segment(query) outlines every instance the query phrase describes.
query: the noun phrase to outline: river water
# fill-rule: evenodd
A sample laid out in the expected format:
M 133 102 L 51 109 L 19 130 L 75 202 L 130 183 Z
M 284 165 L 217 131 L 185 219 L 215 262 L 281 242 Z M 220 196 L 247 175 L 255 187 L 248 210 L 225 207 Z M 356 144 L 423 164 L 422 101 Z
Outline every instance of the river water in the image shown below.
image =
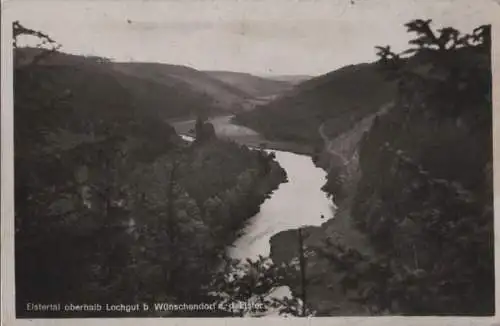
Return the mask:
M 331 200 L 326 197 L 325 193 L 320 190 L 325 182 L 326 173 L 314 165 L 310 157 L 282 151 L 274 151 L 277 162 L 287 171 L 288 182 L 281 184 L 261 206 L 260 211 L 248 221 L 248 225 L 243 231 L 243 235 L 234 242 L 232 246 L 228 248 L 228 254 L 231 258 L 240 259 L 256 259 L 259 255 L 266 256 L 270 255 L 270 238 L 279 232 L 304 226 L 315 226 L 320 225 L 333 216 L 335 208 Z M 288 286 L 283 286 L 274 290 L 269 296 L 277 298 L 291 297 L 291 292 Z M 264 315 L 269 316 L 279 316 L 279 310 L 271 309 Z
M 274 151 L 278 163 L 286 170 L 289 182 L 281 184 L 277 190 L 261 205 L 260 212 L 251 218 L 241 237 L 228 249 L 229 256 L 237 259 L 256 258 L 260 255 L 267 257 L 270 253 L 270 238 L 279 232 L 304 226 L 318 226 L 333 217 L 334 207 L 331 201 L 321 189 L 325 182 L 326 172 L 314 165 L 310 157 L 282 151 Z

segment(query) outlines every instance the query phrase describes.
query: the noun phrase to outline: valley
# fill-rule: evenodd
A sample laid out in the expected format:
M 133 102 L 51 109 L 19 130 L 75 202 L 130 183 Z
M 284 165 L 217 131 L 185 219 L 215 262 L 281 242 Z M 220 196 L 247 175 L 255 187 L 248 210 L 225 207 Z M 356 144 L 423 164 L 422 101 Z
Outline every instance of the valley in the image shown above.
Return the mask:
M 390 47 L 376 47 L 379 61 L 348 65 L 319 76 L 299 75 L 258 76 L 246 73 L 221 70 L 198 70 L 187 66 L 149 62 L 126 62 L 14 45 L 14 113 L 16 306 L 19 317 L 62 317 L 56 312 L 28 312 L 23 309 L 30 302 L 106 302 L 117 305 L 126 302 L 219 303 L 223 305 L 254 302 L 264 305 L 267 310 L 134 312 L 133 317 L 214 317 L 272 315 L 281 312 L 294 316 L 449 315 L 490 315 L 494 312 L 493 205 L 492 110 L 490 52 L 490 27 L 484 25 L 465 35 L 453 29 L 431 29 L 431 21 L 415 20 L 405 25 L 415 38 L 406 52 L 392 53 Z M 19 32 L 44 39 L 44 35 L 16 25 Z M 78 312 L 76 317 L 94 317 L 90 312 Z

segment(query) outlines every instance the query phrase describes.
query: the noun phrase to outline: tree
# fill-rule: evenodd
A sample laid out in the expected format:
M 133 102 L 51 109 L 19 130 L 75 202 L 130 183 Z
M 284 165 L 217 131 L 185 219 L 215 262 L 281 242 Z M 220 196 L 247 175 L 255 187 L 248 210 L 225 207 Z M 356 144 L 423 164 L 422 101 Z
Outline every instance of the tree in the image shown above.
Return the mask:
M 276 311 L 281 315 L 290 316 L 308 316 L 313 313 L 304 306 L 299 298 L 286 296 L 282 298 L 273 296 L 273 292 L 277 289 L 286 285 L 286 281 L 290 274 L 295 273 L 296 269 L 293 265 L 284 265 L 278 266 L 271 261 L 269 257 L 259 256 L 257 260 L 248 259 L 242 261 L 226 258 L 226 263 L 221 271 L 216 276 L 209 288 L 213 289 L 211 293 L 214 299 L 222 309 L 231 307 L 229 313 L 238 316 L 256 316 L 268 313 L 272 311 Z
M 58 50 L 62 46 L 45 33 L 27 28 L 21 25 L 19 21 L 13 21 L 13 48 L 17 50 L 18 46 L 19 38 L 22 36 L 27 36 L 34 37 L 41 41 L 36 46 L 36 48 L 43 50 L 33 57 L 30 62 L 24 64 L 20 63 L 20 59 L 24 58 L 17 56 L 14 57 L 14 68 L 21 68 L 25 66 L 30 66 L 35 65 L 39 62 Z
M 216 138 L 215 130 L 212 124 L 208 122 L 207 122 L 200 116 L 198 116 L 198 117 L 195 124 L 195 130 L 196 138 L 195 143 L 203 143 L 212 140 Z

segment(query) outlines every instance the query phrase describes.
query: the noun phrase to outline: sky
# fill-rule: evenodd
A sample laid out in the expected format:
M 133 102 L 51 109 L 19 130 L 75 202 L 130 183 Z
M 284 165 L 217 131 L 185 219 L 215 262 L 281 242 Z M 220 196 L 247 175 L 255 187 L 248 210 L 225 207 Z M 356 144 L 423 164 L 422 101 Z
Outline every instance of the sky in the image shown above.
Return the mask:
M 247 72 L 259 75 L 319 75 L 347 65 L 376 60 L 374 45 L 389 45 L 398 50 L 405 50 L 411 35 L 407 33 L 403 24 L 414 18 L 433 19 L 435 27 L 452 26 L 467 32 L 480 25 L 494 21 L 491 13 L 498 13 L 498 4 L 488 0 L 357 0 L 353 4 L 348 0 L 142 0 L 67 0 L 63 1 L 31 0 L 10 0 L 3 4 L 4 13 L 10 20 L 18 20 L 26 27 L 43 31 L 62 45 L 61 50 L 67 53 L 104 56 L 119 61 L 144 61 L 186 65 L 202 70 L 225 70 Z

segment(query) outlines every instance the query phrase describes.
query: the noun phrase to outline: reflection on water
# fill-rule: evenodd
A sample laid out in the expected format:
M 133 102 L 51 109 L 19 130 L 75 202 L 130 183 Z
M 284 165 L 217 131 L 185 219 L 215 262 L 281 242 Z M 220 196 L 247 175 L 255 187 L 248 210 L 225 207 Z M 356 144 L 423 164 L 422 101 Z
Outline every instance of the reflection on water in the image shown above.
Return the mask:
M 277 161 L 286 170 L 289 181 L 280 185 L 278 189 L 261 206 L 260 212 L 251 218 L 241 237 L 229 248 L 228 253 L 232 258 L 241 259 L 249 258 L 254 259 L 259 255 L 268 256 L 270 252 L 270 239 L 273 235 L 282 231 L 303 226 L 315 226 L 320 225 L 333 216 L 334 208 L 332 202 L 321 189 L 325 182 L 326 172 L 314 165 L 310 157 L 287 152 L 275 151 Z M 325 216 L 323 220 L 320 215 Z
M 320 225 L 333 216 L 335 208 L 331 200 L 327 198 L 325 193 L 320 190 L 325 182 L 326 173 L 314 165 L 310 157 L 281 151 L 275 151 L 277 161 L 286 170 L 289 181 L 280 185 L 278 189 L 261 206 L 260 212 L 251 218 L 241 237 L 228 250 L 228 254 L 231 258 L 240 259 L 256 259 L 259 255 L 270 256 L 270 238 L 279 232 L 304 226 L 315 226 Z M 293 297 L 289 286 L 281 286 L 267 296 L 276 298 Z M 270 309 L 263 316 L 279 316 L 279 309 Z M 250 312 L 246 316 L 253 316 Z

